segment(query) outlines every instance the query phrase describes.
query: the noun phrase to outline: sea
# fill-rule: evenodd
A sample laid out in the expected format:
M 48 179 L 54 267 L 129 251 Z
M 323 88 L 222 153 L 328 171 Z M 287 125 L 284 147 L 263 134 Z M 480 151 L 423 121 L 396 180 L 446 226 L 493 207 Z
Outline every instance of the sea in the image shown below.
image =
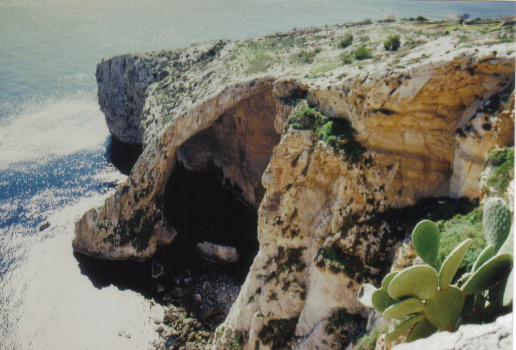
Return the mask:
M 370 19 L 379 20 L 392 13 L 398 18 L 424 16 L 440 20 L 449 14 L 469 14 L 471 18 L 516 15 L 516 2 L 452 1 L 320 0 L 0 0 L 0 349 L 152 349 L 151 342 L 158 338 L 153 320 L 162 317 L 163 311 L 160 305 L 138 291 L 108 283 L 97 284 L 82 271 L 71 247 L 75 222 L 86 210 L 99 205 L 126 179 L 127 173 L 114 163 L 114 145 L 97 102 L 95 74 L 96 63 L 117 54 L 181 48 L 193 43 L 216 39 L 245 39 L 303 27 L 333 25 Z

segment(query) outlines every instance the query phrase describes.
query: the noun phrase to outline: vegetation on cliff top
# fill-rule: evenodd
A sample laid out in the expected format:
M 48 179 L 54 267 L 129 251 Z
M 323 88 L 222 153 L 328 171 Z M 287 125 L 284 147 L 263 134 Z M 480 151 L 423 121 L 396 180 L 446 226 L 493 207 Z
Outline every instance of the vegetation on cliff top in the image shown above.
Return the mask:
M 291 127 L 295 130 L 312 130 L 319 140 L 323 141 L 334 148 L 335 153 L 339 153 L 344 155 L 345 160 L 353 164 L 357 164 L 361 159 L 366 150 L 354 137 L 355 131 L 352 127 L 350 122 L 342 118 L 332 118 L 323 116 L 308 106 L 306 101 L 301 101 L 287 120 L 287 126 Z

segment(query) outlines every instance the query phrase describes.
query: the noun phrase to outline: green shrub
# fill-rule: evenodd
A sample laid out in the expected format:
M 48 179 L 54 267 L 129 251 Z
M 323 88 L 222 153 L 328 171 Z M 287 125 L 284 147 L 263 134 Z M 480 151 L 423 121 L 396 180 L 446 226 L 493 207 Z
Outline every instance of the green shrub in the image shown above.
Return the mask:
M 343 64 L 349 64 L 353 63 L 353 56 L 352 56 L 349 54 L 343 53 L 339 55 L 339 57 L 341 60 Z
M 357 164 L 366 150 L 354 137 L 354 130 L 352 127 L 350 122 L 341 118 L 328 118 L 327 122 L 319 128 L 316 134 L 318 138 L 333 147 L 336 152 L 342 151 L 345 155 L 345 159 L 353 164 Z
M 356 24 L 361 25 L 365 25 L 372 24 L 372 23 L 371 19 L 367 19 L 360 21 L 356 22 Z
M 292 126 L 293 129 L 300 130 L 310 130 L 315 128 L 322 123 L 322 118 L 312 109 L 308 107 L 309 106 L 305 104 L 297 107 L 289 117 L 287 121 L 287 125 Z
M 340 49 L 344 49 L 348 47 L 352 44 L 353 40 L 353 35 L 349 33 L 347 34 L 346 34 L 344 38 L 338 44 L 338 48 Z
M 492 167 L 492 171 L 487 181 L 487 184 L 494 189 L 499 195 L 503 195 L 506 191 L 512 178 L 514 177 L 514 162 L 515 154 L 513 149 L 503 148 L 505 149 L 500 149 L 491 151 L 488 156 L 485 165 L 489 165 Z
M 370 50 L 364 46 L 361 46 L 354 51 L 354 57 L 358 60 L 364 60 L 372 57 L 371 52 L 371 50 Z
M 274 60 L 270 55 L 264 54 L 258 54 L 248 62 L 249 65 L 245 73 L 250 74 L 254 74 L 266 71 L 269 67 L 273 64 Z
M 461 242 L 468 238 L 473 240 L 471 247 L 459 269 L 459 275 L 470 271 L 475 261 L 480 253 L 486 246 L 486 240 L 483 232 L 482 217 L 483 207 L 479 207 L 465 215 L 459 214 L 448 220 L 442 220 L 435 222 L 441 233 L 440 242 L 439 256 L 442 262 L 448 254 Z
M 318 47 L 313 50 L 302 50 L 293 54 L 289 57 L 291 62 L 293 63 L 300 64 L 313 63 L 315 56 L 322 51 L 322 49 Z
M 501 43 L 513 43 L 516 41 L 516 37 L 514 35 L 510 35 L 504 34 L 498 36 L 498 42 Z
M 342 153 L 347 161 L 354 165 L 359 162 L 366 150 L 354 137 L 355 132 L 349 121 L 341 118 L 330 118 L 324 117 L 312 109 L 303 101 L 297 106 L 287 120 L 287 125 L 297 130 L 310 130 L 314 131 L 316 136 L 321 140 L 332 146 L 336 153 Z
M 385 50 L 392 51 L 397 51 L 400 46 L 400 36 L 398 35 L 392 35 L 384 42 L 384 46 Z
M 428 21 L 428 18 L 427 18 L 423 16 L 419 16 L 417 17 L 416 17 L 415 21 L 424 22 L 424 21 Z

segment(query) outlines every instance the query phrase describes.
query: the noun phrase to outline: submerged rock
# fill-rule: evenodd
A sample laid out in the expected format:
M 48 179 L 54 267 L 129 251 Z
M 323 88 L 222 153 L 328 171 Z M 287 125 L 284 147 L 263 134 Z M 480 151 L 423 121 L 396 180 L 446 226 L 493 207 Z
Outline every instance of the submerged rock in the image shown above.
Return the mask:
M 201 243 L 197 244 L 196 249 L 202 258 L 211 262 L 218 263 L 229 263 L 238 261 L 239 255 L 235 247 L 221 245 L 205 241 Z
M 44 222 L 44 223 L 40 225 L 39 230 L 40 231 L 42 231 L 48 228 L 51 224 L 49 221 L 48 221 Z
M 160 276 L 164 273 L 164 267 L 158 261 L 154 260 L 152 266 L 152 276 L 153 278 L 157 278 Z

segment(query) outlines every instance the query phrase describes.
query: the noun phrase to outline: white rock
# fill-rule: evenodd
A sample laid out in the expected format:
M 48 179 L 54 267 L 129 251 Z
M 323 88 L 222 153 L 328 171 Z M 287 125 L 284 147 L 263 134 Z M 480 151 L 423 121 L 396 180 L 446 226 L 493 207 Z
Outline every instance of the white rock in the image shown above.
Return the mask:
M 411 350 L 415 349 L 422 350 L 446 350 L 450 349 L 459 350 L 488 349 L 493 349 L 512 350 L 512 336 L 513 332 L 512 317 L 512 313 L 507 315 L 499 317 L 494 323 L 483 325 L 467 325 L 460 327 L 458 331 L 453 333 L 447 332 L 439 332 L 426 339 L 421 339 L 411 343 L 406 343 L 395 346 L 392 350 Z

